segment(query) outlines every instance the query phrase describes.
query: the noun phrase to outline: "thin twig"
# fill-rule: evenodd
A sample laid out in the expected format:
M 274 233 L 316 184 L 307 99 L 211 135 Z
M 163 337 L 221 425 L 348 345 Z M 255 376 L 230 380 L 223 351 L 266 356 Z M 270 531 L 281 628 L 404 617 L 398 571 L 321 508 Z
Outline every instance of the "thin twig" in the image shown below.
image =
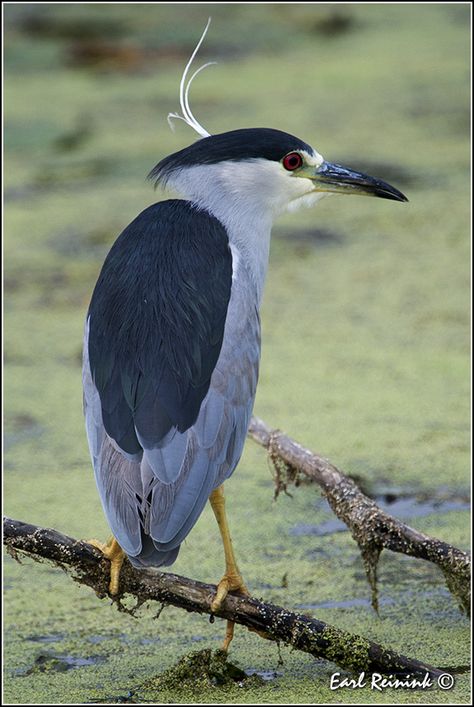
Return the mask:
M 277 461 L 279 474 L 283 463 L 288 468 L 287 481 L 279 482 L 286 490 L 286 484 L 294 480 L 299 472 L 317 483 L 321 488 L 335 514 L 347 525 L 359 546 L 372 592 L 372 603 L 377 610 L 376 577 L 377 562 L 383 548 L 433 562 L 443 571 L 448 588 L 457 600 L 461 610 L 470 615 L 470 555 L 447 543 L 419 532 L 380 509 L 376 503 L 361 492 L 354 481 L 323 457 L 305 448 L 280 431 L 271 429 L 260 419 L 252 417 L 248 433 L 249 437 L 267 449 L 273 462 Z

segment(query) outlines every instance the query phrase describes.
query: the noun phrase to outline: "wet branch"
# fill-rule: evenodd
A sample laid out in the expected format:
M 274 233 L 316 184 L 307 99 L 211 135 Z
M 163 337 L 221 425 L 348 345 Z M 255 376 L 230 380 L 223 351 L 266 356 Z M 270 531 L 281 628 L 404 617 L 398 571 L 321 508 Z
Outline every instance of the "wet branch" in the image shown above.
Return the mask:
M 324 658 L 350 671 L 399 675 L 407 675 L 436 678 L 443 672 L 421 662 L 398 654 L 364 638 L 336 628 L 322 622 L 250 597 L 229 594 L 216 616 L 234 621 L 254 631 L 266 634 L 269 640 L 280 641 L 317 658 Z M 108 595 L 109 563 L 99 551 L 84 541 L 78 541 L 51 529 L 44 529 L 15 520 L 4 518 L 4 543 L 11 554 L 18 560 L 18 553 L 24 553 L 39 561 L 43 559 L 50 560 L 72 576 L 74 580 L 93 589 L 100 598 Z M 128 611 L 120 601 L 125 594 L 133 595 L 137 602 L 135 610 L 145 602 L 152 601 L 173 605 L 191 612 L 210 614 L 210 604 L 217 586 L 202 583 L 172 574 L 136 570 L 125 560 L 120 576 L 121 588 L 120 598 L 115 600 L 119 609 Z
M 443 571 L 448 588 L 457 600 L 461 610 L 470 614 L 470 555 L 449 544 L 415 530 L 382 510 L 374 501 L 363 494 L 354 482 L 326 459 L 306 449 L 279 430 L 272 430 L 260 419 L 252 417 L 248 434 L 256 442 L 267 449 L 276 471 L 277 493 L 291 483 L 296 483 L 299 473 L 304 475 L 319 485 L 337 517 L 347 525 L 360 548 L 368 580 L 372 590 L 372 604 L 377 611 L 377 565 L 380 554 L 384 548 L 435 563 Z

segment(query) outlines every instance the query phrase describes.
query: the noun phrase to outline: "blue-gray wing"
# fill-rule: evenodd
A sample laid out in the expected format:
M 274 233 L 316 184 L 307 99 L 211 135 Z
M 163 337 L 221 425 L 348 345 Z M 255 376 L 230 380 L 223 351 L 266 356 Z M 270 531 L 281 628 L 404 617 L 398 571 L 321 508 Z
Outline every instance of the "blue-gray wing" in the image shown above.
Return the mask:
M 143 297 L 151 301 L 161 318 L 154 313 L 149 321 L 129 328 L 135 338 L 119 336 L 120 329 L 128 316 L 125 303 L 134 298 L 129 287 L 115 286 L 114 279 L 130 262 L 130 249 L 112 259 L 112 266 L 99 283 L 103 289 L 91 303 L 85 332 L 83 377 L 86 426 L 96 479 L 105 513 L 115 537 L 136 565 L 169 565 L 175 560 L 181 543 L 196 522 L 211 492 L 233 472 L 242 452 L 255 396 L 260 350 L 260 325 L 253 284 L 242 264 L 232 278 L 232 258 L 227 244 L 221 251 L 194 264 L 194 275 L 201 279 L 197 284 L 183 266 L 184 250 L 178 255 L 179 270 L 169 273 L 176 296 L 168 303 L 166 281 L 160 281 L 161 292 L 152 294 L 150 282 Z M 179 211 L 178 227 L 195 224 L 194 213 L 183 214 L 181 203 L 171 209 L 172 215 Z M 186 288 L 194 288 L 191 307 L 186 309 L 188 299 L 176 284 L 179 277 Z M 169 258 L 159 267 L 172 268 Z M 186 242 L 184 249 L 200 246 Z M 211 223 L 214 238 L 216 227 Z

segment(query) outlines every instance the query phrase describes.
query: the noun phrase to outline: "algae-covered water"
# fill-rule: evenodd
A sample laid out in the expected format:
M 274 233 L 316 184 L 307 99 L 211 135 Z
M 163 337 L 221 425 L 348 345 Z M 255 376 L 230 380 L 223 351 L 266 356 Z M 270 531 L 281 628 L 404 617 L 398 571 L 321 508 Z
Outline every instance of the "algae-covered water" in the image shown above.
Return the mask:
M 195 136 L 181 123 L 170 133 L 165 116 L 176 109 L 180 73 L 210 13 L 214 19 L 201 57 L 220 62 L 199 76 L 190 96 L 196 116 L 212 133 L 248 126 L 269 126 L 292 132 L 316 147 L 327 159 L 385 178 L 408 195 L 408 204 L 365 198 L 328 197 L 316 209 L 284 216 L 275 228 L 262 314 L 263 354 L 255 413 L 357 477 L 364 488 L 410 525 L 466 550 L 469 544 L 469 8 L 467 4 L 255 5 L 37 4 L 17 3 L 5 7 L 5 444 L 4 512 L 9 516 L 87 539 L 109 534 L 94 484 L 83 427 L 80 364 L 83 319 L 103 258 L 116 236 L 138 212 L 159 198 L 143 177 L 163 155 L 187 145 Z M 455 675 L 454 689 L 405 690 L 329 689 L 335 665 L 274 645 L 238 627 L 229 658 L 243 670 L 266 679 L 221 684 L 155 679 L 184 655 L 220 645 L 225 624 L 167 606 L 156 620 L 157 606 L 141 608 L 138 620 L 122 613 L 51 566 L 4 558 L 4 700 L 10 703 L 170 702 L 231 703 L 469 703 L 469 624 L 446 589 L 439 569 L 427 563 L 384 552 L 380 564 L 380 617 L 372 612 L 361 559 L 352 537 L 336 521 L 315 487 L 304 485 L 273 502 L 273 483 L 265 452 L 249 441 L 238 469 L 225 487 L 233 538 L 246 583 L 254 595 L 362 635 Z M 220 543 L 211 510 L 207 508 L 184 544 L 172 571 L 204 581 L 218 581 L 224 568 Z

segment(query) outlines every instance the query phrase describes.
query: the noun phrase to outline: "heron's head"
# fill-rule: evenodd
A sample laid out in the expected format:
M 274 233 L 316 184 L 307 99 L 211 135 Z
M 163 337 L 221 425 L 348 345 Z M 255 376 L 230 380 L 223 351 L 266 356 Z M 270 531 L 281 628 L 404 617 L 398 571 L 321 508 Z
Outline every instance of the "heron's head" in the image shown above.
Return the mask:
M 182 114 L 173 113 L 168 116 L 168 120 L 176 118 L 182 120 L 196 131 L 201 137 L 197 142 L 163 159 L 148 175 L 163 185 L 169 185 L 182 195 L 208 210 L 228 224 L 258 224 L 264 222 L 271 222 L 275 215 L 303 204 L 310 205 L 327 193 L 362 194 L 400 201 L 408 201 L 402 193 L 383 181 L 327 161 L 312 147 L 301 139 L 282 131 L 268 128 L 248 128 L 212 135 L 197 121 L 190 108 L 189 91 L 192 81 L 209 63 L 203 65 L 188 79 L 188 72 L 209 28 L 210 19 L 183 73 L 180 85 L 180 102 Z
M 382 180 L 327 161 L 313 147 L 296 137 L 279 130 L 264 128 L 246 128 L 204 137 L 188 147 L 166 157 L 152 170 L 151 175 L 157 182 L 168 184 L 184 196 L 215 211 L 218 204 L 229 209 L 247 209 L 272 216 L 303 204 L 311 205 L 323 195 L 330 193 L 367 195 L 399 201 L 407 201 L 406 197 L 398 190 Z

